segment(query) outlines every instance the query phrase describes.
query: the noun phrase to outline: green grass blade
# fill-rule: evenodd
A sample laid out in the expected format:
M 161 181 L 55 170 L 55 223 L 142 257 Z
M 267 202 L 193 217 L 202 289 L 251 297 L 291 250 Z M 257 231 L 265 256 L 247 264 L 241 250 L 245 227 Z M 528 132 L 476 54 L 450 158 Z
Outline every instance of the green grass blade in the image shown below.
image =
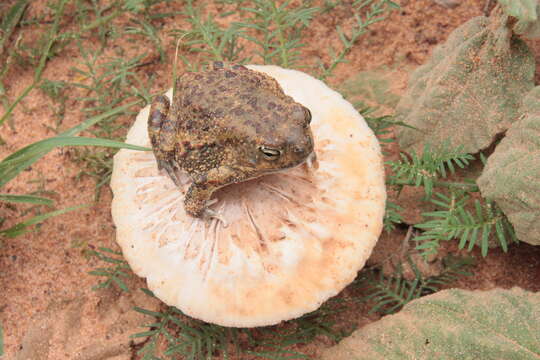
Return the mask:
M 470 228 L 465 228 L 462 234 L 458 247 L 459 249 L 463 249 L 465 246 L 467 242 L 469 236 L 470 230 Z
M 34 74 L 34 81 L 25 89 L 21 95 L 19 95 L 2 116 L 0 119 L 0 126 L 8 118 L 18 104 L 28 95 L 31 90 L 37 86 L 41 79 L 42 74 L 54 43 L 58 40 L 58 33 L 60 21 L 63 15 L 65 6 L 69 0 L 61 0 L 57 9 L 53 24 L 49 32 L 48 39 L 49 39 L 42 53 L 38 64 Z
M 165 316 L 163 313 L 151 311 L 143 308 L 138 307 L 134 307 L 133 310 L 134 310 L 145 315 L 146 315 L 157 318 L 161 318 Z
M 99 247 L 98 249 L 103 252 L 105 252 L 120 256 L 122 256 L 122 253 L 120 251 L 116 251 L 106 247 Z
M 49 39 L 42 54 L 38 65 L 34 75 L 34 84 L 36 84 L 40 81 L 42 73 L 45 67 L 47 61 L 50 55 L 51 49 L 56 41 L 58 40 L 58 33 L 61 19 L 63 15 L 65 6 L 70 0 L 60 0 L 58 7 L 55 14 L 54 22 L 49 32 L 48 39 Z
M 4 355 L 4 348 L 3 331 L 2 325 L 0 322 L 0 356 Z
M 0 118 L 0 125 L 2 125 L 9 117 L 13 111 L 15 107 L 19 104 L 19 102 L 23 100 L 28 94 L 37 84 L 38 83 L 34 82 L 27 87 L 26 87 L 24 91 L 11 103 L 6 111 Z
M 108 276 L 111 274 L 105 269 L 99 269 L 95 270 L 88 272 L 88 274 L 96 276 Z
M 133 106 L 140 104 L 144 100 L 140 99 L 118 107 L 103 113 L 95 116 L 85 121 L 78 125 L 73 127 L 66 131 L 60 134 L 59 136 L 72 136 L 78 133 L 87 129 L 103 120 L 115 115 L 123 112 L 127 110 Z
M 122 142 L 107 139 L 86 137 L 68 136 L 58 136 L 60 137 L 51 138 L 56 140 L 57 146 L 97 146 L 115 148 L 122 148 L 134 150 L 145 151 L 151 151 L 151 148 L 135 145 L 129 144 Z
M 4 194 L 0 194 L 0 201 L 8 202 L 13 203 L 29 203 L 39 205 L 47 205 L 52 206 L 54 202 L 50 199 L 36 196 L 28 195 L 18 195 Z
M 2 33 L 2 37 L 0 37 L 0 55 L 2 54 L 5 43 L 10 37 L 14 29 L 20 21 L 29 1 L 27 0 L 19 0 L 11 7 L 5 16 L 2 20 L 2 24 L 0 25 L 0 29 Z
M 22 234 L 28 231 L 27 229 L 28 227 L 42 222 L 49 218 L 56 216 L 88 206 L 89 205 L 79 205 L 70 207 L 50 212 L 33 217 L 30 219 L 17 224 L 5 230 L 0 230 L 0 235 L 6 237 L 13 238 Z
M 111 110 L 95 116 L 85 121 L 80 124 L 75 126 L 60 134 L 59 133 L 59 137 L 73 136 L 110 117 L 125 111 L 131 107 L 136 105 L 142 102 L 142 100 L 138 100 L 122 106 L 120 106 Z M 19 152 L 23 151 L 23 150 L 32 146 L 38 143 L 34 143 L 10 155 L 0 162 L 0 174 L 2 174 L 2 164 L 6 161 L 20 156 Z M 29 166 L 40 158 L 47 153 L 43 153 L 28 165 Z M 6 182 L 0 183 L 0 187 L 4 185 L 8 181 L 4 181 Z M 4 180 L 1 175 L 0 179 Z
M 141 291 L 148 296 L 155 298 L 156 298 L 152 291 L 151 291 L 148 289 L 144 288 L 140 288 Z
M 507 252 L 508 248 L 506 239 L 504 233 L 503 227 L 501 221 L 497 221 L 495 224 L 496 232 L 497 237 L 502 248 L 504 252 Z
M 31 165 L 54 148 L 62 146 L 100 146 L 118 148 L 125 148 L 135 150 L 147 151 L 151 149 L 143 147 L 105 139 L 68 136 L 58 136 L 36 142 L 25 147 L 13 153 L 0 162 L 0 188 L 15 177 L 22 171 Z
M 0 356 L 4 355 L 4 348 L 3 331 L 2 325 L 0 322 Z
M 135 334 L 129 336 L 130 338 L 134 338 L 147 337 L 155 335 L 158 331 L 156 330 L 149 330 L 151 331 L 147 331 Z
M 126 292 L 129 292 L 129 288 L 128 287 L 120 278 L 116 277 L 112 277 L 112 279 L 117 285 L 120 289 Z

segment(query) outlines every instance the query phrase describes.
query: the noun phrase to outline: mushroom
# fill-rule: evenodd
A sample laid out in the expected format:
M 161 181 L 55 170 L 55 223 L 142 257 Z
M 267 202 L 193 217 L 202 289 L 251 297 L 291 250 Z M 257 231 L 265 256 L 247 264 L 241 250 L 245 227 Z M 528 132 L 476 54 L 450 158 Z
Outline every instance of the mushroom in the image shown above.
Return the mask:
M 183 197 L 190 183 L 186 175 L 184 188 L 177 187 L 169 177 L 159 172 L 153 153 L 121 149 L 115 157 L 111 185 L 113 191 L 112 216 L 117 228 L 117 240 L 126 259 L 136 274 L 147 279 L 148 286 L 159 299 L 192 317 L 224 326 L 247 327 L 271 325 L 314 311 L 326 300 L 335 295 L 353 280 L 368 258 L 381 232 L 386 198 L 383 166 L 379 144 L 373 133 L 352 105 L 320 81 L 304 73 L 273 66 L 249 65 L 251 69 L 263 72 L 275 78 L 286 93 L 311 110 L 318 169 L 311 168 L 306 164 L 278 173 L 224 187 L 215 193 L 216 203 L 212 206 L 225 220 L 193 218 L 184 212 Z M 147 131 L 148 107 L 141 111 L 127 136 L 127 142 L 150 147 Z

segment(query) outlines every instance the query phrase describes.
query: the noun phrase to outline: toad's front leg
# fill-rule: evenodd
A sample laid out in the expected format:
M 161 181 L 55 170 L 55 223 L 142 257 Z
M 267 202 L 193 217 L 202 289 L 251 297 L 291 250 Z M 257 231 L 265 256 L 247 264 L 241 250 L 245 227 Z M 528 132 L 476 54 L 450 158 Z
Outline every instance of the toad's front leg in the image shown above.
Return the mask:
M 211 205 L 218 201 L 216 199 L 210 200 L 212 193 L 218 188 L 201 184 L 197 184 L 193 183 L 189 188 L 184 200 L 184 207 L 186 212 L 191 216 L 206 219 L 214 218 L 220 221 L 225 228 L 229 225 L 222 215 L 213 210 L 208 208 Z
M 246 176 L 244 172 L 235 171 L 235 169 L 228 166 L 222 166 L 211 170 L 207 173 L 203 175 L 197 175 L 193 177 L 194 182 L 187 191 L 184 201 L 184 207 L 187 213 L 194 217 L 213 218 L 217 218 L 224 222 L 222 218 L 212 210 L 208 209 L 209 205 L 213 204 L 216 200 L 211 201 L 210 199 L 214 191 L 229 184 L 239 182 L 245 180 Z
M 155 98 L 151 105 L 148 121 L 148 133 L 159 170 L 165 169 L 168 174 L 177 186 L 182 186 L 181 182 L 178 176 L 178 168 L 174 161 L 174 157 L 176 129 L 175 123 L 169 117 L 170 102 L 166 96 L 161 95 Z
M 186 212 L 190 215 L 194 217 L 207 217 L 208 214 L 209 216 L 208 207 L 212 193 L 217 189 L 207 184 L 201 184 L 193 183 L 189 188 L 185 196 L 184 203 L 184 208 Z

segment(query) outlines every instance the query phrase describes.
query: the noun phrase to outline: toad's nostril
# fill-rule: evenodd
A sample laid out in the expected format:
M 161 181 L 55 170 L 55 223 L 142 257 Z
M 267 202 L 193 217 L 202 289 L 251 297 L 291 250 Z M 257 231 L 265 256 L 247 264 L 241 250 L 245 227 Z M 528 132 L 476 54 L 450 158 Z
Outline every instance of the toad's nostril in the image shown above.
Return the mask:
M 300 154 L 305 153 L 306 149 L 303 147 L 295 146 L 293 150 L 295 153 Z

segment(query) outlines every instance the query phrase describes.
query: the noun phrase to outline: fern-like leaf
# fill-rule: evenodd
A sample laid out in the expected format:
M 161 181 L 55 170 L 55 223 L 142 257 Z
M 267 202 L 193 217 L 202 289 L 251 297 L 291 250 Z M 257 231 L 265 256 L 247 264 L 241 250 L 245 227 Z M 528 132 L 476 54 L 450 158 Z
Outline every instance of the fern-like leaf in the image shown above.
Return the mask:
M 93 290 L 104 288 L 107 288 L 114 284 L 124 291 L 129 292 L 129 288 L 122 279 L 130 277 L 131 274 L 129 265 L 122 257 L 121 253 L 105 247 L 101 247 L 97 250 L 91 250 L 89 254 L 96 257 L 100 260 L 111 265 L 112 266 L 99 268 L 88 273 L 91 275 L 105 277 L 106 279 L 93 287 Z
M 420 156 L 413 151 L 410 155 L 403 153 L 400 154 L 400 160 L 396 162 L 392 161 L 386 163 L 391 166 L 394 175 L 389 180 L 390 185 L 403 185 L 424 186 L 426 197 L 431 197 L 437 179 L 447 177 L 449 173 L 454 174 L 456 167 L 463 168 L 469 164 L 474 158 L 471 154 L 463 152 L 462 147 L 454 149 L 450 149 L 445 145 L 438 149 L 432 149 L 427 144 Z
M 400 213 L 403 209 L 402 207 L 390 201 L 386 201 L 386 208 L 383 223 L 384 230 L 387 232 L 390 232 L 395 229 L 396 225 L 402 223 L 403 221 L 402 217 Z
M 500 209 L 488 199 L 484 205 L 478 200 L 474 200 L 474 211 L 467 210 L 465 207 L 469 200 L 469 195 L 452 194 L 448 196 L 437 192 L 431 202 L 438 206 L 439 210 L 425 213 L 422 215 L 432 219 L 414 226 L 425 231 L 414 239 L 419 242 L 417 248 L 428 254 L 436 252 L 440 241 L 448 241 L 452 239 L 459 239 L 459 249 L 466 248 L 470 251 L 476 245 L 481 247 L 482 256 L 486 256 L 489 249 L 489 235 L 494 233 L 502 249 L 506 252 L 510 241 L 517 241 L 513 228 Z
M 222 359 L 241 358 L 248 356 L 252 358 L 281 360 L 296 359 L 309 359 L 310 357 L 290 348 L 311 342 L 318 336 L 325 336 L 337 342 L 352 331 L 337 331 L 333 329 L 333 323 L 329 320 L 329 316 L 343 310 L 336 299 L 329 301 L 317 310 L 289 322 L 283 327 L 235 328 L 224 327 L 189 318 L 176 308 L 169 307 L 159 312 L 136 307 L 135 311 L 153 318 L 152 322 L 144 325 L 147 330 L 131 335 L 132 338 L 147 338 L 138 354 L 144 360 L 162 360 L 158 355 L 158 344 L 164 344 L 163 355 L 168 359 L 184 358 L 189 359 L 208 359 L 218 357 Z M 155 297 L 151 291 L 146 289 L 140 289 L 149 296 Z
M 191 52 L 201 53 L 204 60 L 203 63 L 214 61 L 226 61 L 242 63 L 250 60 L 239 58 L 243 48 L 238 41 L 240 37 L 244 36 L 244 30 L 240 23 L 232 23 L 228 27 L 224 28 L 215 21 L 215 17 L 210 15 L 204 18 L 199 7 L 194 7 L 194 0 L 187 0 L 183 12 L 186 16 L 187 20 L 190 24 L 190 29 L 181 29 L 172 31 L 173 35 L 182 40 L 182 44 L 188 47 Z M 199 71 L 198 65 L 189 63 L 186 58 L 181 56 L 180 58 L 188 65 L 189 71 Z
M 305 5 L 297 6 L 292 5 L 292 1 L 289 0 L 279 3 L 275 1 L 259 0 L 253 0 L 250 7 L 242 7 L 243 10 L 252 15 L 252 18 L 242 23 L 237 23 L 241 28 L 254 29 L 257 33 L 257 38 L 246 34 L 242 34 L 243 37 L 258 45 L 261 49 L 257 53 L 262 59 L 264 64 L 275 64 L 286 68 L 294 66 L 300 59 L 300 53 L 299 49 L 306 45 L 301 42 L 302 31 L 306 29 L 313 18 L 319 10 L 317 7 L 310 7 Z
M 416 276 L 411 280 L 407 280 L 403 275 L 403 268 L 401 264 L 397 267 L 396 273 L 392 276 L 386 276 L 378 269 L 372 270 L 360 280 L 366 282 L 371 293 L 362 300 L 367 301 L 373 301 L 374 304 L 369 313 L 391 314 L 398 311 L 409 302 L 417 298 L 436 292 L 443 286 L 455 280 L 460 276 L 465 276 L 472 275 L 464 269 L 473 263 L 471 258 L 461 258 L 449 257 L 444 260 L 444 270 L 440 275 L 436 276 L 424 277 L 419 270 L 410 257 L 406 260 Z

